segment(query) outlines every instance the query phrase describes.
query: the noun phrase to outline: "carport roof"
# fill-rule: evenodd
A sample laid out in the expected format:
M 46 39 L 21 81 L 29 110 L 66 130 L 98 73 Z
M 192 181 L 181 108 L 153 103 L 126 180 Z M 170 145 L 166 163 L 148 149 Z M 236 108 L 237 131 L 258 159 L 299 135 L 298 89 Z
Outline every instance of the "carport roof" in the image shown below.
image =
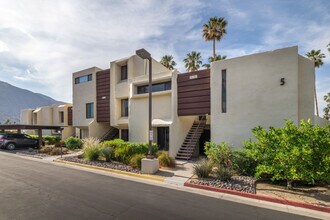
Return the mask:
M 50 130 L 61 130 L 65 127 L 64 126 L 60 126 L 42 125 L 33 125 L 15 124 L 7 124 L 5 125 L 0 125 L 0 130 L 2 129 L 6 130 L 7 129 L 18 129 L 35 130 L 39 129 Z

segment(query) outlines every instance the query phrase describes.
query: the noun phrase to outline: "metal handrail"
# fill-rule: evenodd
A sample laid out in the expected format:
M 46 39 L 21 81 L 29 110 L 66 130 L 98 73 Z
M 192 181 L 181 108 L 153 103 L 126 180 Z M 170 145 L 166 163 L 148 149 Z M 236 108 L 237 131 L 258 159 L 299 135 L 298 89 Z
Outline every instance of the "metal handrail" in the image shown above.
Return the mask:
M 190 141 L 188 142 L 191 143 L 192 141 L 192 140 L 195 136 L 203 120 L 204 121 L 206 119 L 206 115 L 203 115 L 201 119 L 201 121 L 200 119 L 197 127 L 195 130 L 195 132 L 194 132 L 192 137 Z M 192 155 L 193 153 L 195 149 L 192 151 Z M 198 144 L 196 142 L 196 145 L 194 147 Z
M 111 133 L 114 128 L 112 126 L 101 138 L 100 140 L 101 142 L 104 141 L 105 138 Z

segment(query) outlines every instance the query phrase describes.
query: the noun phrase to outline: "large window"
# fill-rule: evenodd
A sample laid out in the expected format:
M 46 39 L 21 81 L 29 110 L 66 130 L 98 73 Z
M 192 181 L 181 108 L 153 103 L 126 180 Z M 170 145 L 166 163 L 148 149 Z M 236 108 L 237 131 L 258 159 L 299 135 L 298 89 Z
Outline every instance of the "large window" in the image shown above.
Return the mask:
M 92 81 L 92 74 L 88 74 L 90 75 L 86 75 L 75 78 L 75 84 L 79 84 L 84 83 L 90 81 Z
M 171 81 L 169 81 L 167 82 L 160 83 L 154 84 L 152 86 L 152 92 L 156 92 L 168 90 L 171 90 Z M 143 86 L 138 86 L 137 89 L 137 93 L 140 94 L 148 93 L 149 91 L 149 85 L 141 85 Z
M 128 76 L 128 70 L 127 65 L 123 65 L 125 66 L 121 66 L 121 80 L 127 80 Z
M 222 81 L 221 98 L 221 103 L 222 113 L 226 113 L 227 107 L 227 96 L 226 79 L 226 70 L 224 70 L 226 69 L 222 70 Z
M 86 117 L 87 119 L 92 118 L 94 118 L 94 103 L 87 103 L 86 106 Z
M 60 123 L 64 123 L 64 112 L 62 111 L 59 112 L 59 117 Z
M 128 117 L 128 99 L 125 99 L 121 100 L 121 116 L 124 117 Z

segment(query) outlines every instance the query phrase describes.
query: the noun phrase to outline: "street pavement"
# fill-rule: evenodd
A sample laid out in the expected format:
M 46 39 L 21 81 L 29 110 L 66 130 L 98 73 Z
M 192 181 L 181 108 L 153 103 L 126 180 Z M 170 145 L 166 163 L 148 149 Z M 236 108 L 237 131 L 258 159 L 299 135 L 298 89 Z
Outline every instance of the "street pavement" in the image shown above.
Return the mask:
M 0 153 L 0 220 L 15 219 L 31 219 L 35 220 L 42 219 L 87 219 L 91 220 L 98 219 L 172 219 L 196 219 L 200 220 L 223 219 L 279 219 L 283 220 L 310 219 L 306 217 L 229 201 L 177 190 L 112 177 L 70 168 L 17 157 Z

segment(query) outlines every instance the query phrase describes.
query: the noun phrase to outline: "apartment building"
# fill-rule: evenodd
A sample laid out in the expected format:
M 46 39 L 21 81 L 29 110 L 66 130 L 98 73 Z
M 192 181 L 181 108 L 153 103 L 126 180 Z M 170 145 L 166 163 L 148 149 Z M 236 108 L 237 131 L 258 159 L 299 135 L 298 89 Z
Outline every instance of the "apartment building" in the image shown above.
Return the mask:
M 63 126 L 64 128 L 61 133 L 63 140 L 71 136 L 76 134 L 72 125 L 72 104 L 66 104 L 55 105 L 49 106 L 39 107 L 35 109 L 25 109 L 21 110 L 20 119 L 20 124 L 29 125 L 40 125 L 59 126 Z M 57 131 L 47 130 L 43 130 L 41 135 L 58 135 Z M 25 133 L 30 134 L 37 134 L 37 132 L 32 130 L 26 130 Z
M 310 120 L 314 123 L 324 125 L 326 121 L 314 115 L 314 107 L 313 94 L 315 79 L 315 72 L 313 62 L 298 54 L 298 47 L 295 46 L 267 52 L 213 62 L 210 69 L 186 73 L 180 73 L 176 70 L 168 70 L 157 61 L 152 60 L 153 87 L 152 85 L 153 114 L 152 121 L 154 142 L 163 150 L 169 150 L 171 156 L 175 156 L 179 159 L 187 159 L 204 152 L 204 142 L 210 140 L 218 143 L 224 141 L 228 142 L 236 148 L 241 147 L 243 141 L 252 137 L 251 129 L 258 125 L 266 127 L 273 126 L 283 126 L 286 119 L 290 119 L 297 123 L 302 119 Z M 117 137 L 134 142 L 146 142 L 148 138 L 148 61 L 134 55 L 127 58 L 117 60 L 110 62 L 110 69 L 104 70 L 95 67 L 74 73 L 73 78 L 73 126 L 79 129 L 79 136 L 83 138 L 90 136 L 105 139 L 109 139 Z

